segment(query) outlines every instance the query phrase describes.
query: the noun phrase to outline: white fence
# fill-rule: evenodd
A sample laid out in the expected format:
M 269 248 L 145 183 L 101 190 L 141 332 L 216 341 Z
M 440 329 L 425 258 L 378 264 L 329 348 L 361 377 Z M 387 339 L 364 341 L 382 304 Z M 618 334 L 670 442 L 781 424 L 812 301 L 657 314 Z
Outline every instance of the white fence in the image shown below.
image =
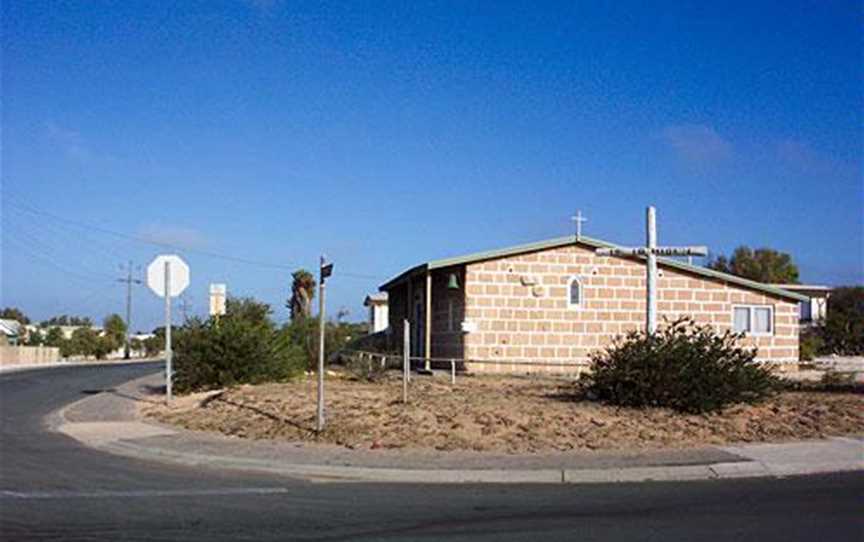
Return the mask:
M 32 346 L 0 346 L 0 367 L 8 367 L 20 365 L 35 365 L 55 363 L 61 360 L 60 351 L 58 347 Z

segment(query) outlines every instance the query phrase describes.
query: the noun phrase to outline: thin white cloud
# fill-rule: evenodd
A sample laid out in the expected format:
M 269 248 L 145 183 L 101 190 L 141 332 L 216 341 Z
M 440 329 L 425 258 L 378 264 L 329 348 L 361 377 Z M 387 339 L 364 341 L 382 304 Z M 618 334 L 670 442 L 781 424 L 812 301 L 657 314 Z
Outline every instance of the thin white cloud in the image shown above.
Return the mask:
M 67 160 L 83 166 L 102 165 L 114 162 L 114 158 L 106 153 L 96 152 L 79 131 L 64 127 L 53 121 L 47 121 L 44 126 L 49 141 L 60 153 Z
M 206 243 L 205 235 L 195 229 L 162 224 L 148 224 L 138 229 L 138 237 L 149 242 L 170 245 L 182 248 L 202 248 Z
M 669 126 L 662 130 L 660 138 L 679 158 L 690 164 L 698 166 L 708 166 L 717 164 L 726 160 L 733 154 L 733 147 L 731 143 L 718 134 L 715 129 L 707 125 L 689 124 Z
M 849 164 L 845 163 L 815 149 L 807 143 L 796 140 L 787 139 L 776 144 L 775 153 L 777 163 L 794 173 L 806 176 L 821 178 L 851 177 L 855 175 L 855 168 Z

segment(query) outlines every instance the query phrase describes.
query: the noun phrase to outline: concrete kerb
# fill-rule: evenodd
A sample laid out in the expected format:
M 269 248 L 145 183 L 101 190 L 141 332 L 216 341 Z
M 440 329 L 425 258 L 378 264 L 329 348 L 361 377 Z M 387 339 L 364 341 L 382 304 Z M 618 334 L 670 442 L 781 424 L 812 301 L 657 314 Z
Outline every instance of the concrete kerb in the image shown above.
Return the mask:
M 170 434 L 175 432 L 167 426 L 138 420 L 128 423 L 104 422 L 111 438 L 105 438 L 105 433 L 75 426 L 96 426 L 99 422 L 70 422 L 64 414 L 88 397 L 65 406 L 48 417 L 49 426 L 54 430 L 65 434 L 94 449 L 131 458 L 188 466 L 256 472 L 317 481 L 450 484 L 455 483 L 471 483 L 546 484 L 559 483 L 578 484 L 661 481 L 715 480 L 797 475 L 859 470 L 864 469 L 864 463 L 858 461 L 818 462 L 811 465 L 791 464 L 770 465 L 756 456 L 740 462 L 728 462 L 682 465 L 609 468 L 469 469 L 418 469 L 356 466 L 301 464 L 245 457 L 177 451 L 134 440 L 154 434 Z M 811 443 L 817 447 L 833 441 L 861 442 L 853 439 L 837 438 Z M 804 447 L 808 443 L 797 443 Z M 736 451 L 744 448 L 735 446 Z
M 41 369 L 47 369 L 77 367 L 110 366 L 143 363 L 151 363 L 162 360 L 158 357 L 156 358 L 137 358 L 128 360 L 122 359 L 99 360 L 87 361 L 62 361 L 40 364 L 4 365 L 0 366 L 0 374 L 4 374 Z

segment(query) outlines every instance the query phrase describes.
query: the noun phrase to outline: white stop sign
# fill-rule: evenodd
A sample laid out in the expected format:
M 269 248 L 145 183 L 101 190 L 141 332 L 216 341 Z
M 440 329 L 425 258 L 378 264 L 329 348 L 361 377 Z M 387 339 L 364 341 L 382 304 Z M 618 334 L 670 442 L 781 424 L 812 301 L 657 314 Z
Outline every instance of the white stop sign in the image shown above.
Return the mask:
M 170 276 L 170 292 L 167 293 L 171 297 L 175 297 L 181 294 L 189 285 L 189 267 L 178 255 L 159 255 L 148 265 L 147 272 L 147 284 L 154 293 L 161 297 L 165 297 L 166 264 L 168 267 L 168 273 Z

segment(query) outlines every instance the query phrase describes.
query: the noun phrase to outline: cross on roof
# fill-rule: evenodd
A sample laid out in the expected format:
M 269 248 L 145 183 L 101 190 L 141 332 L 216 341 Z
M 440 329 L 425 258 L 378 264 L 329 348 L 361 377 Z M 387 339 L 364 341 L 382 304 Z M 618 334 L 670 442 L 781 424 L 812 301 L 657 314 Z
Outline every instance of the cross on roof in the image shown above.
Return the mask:
M 572 216 L 571 219 L 575 223 L 576 227 L 576 237 L 577 239 L 581 238 L 582 223 L 588 221 L 588 219 L 582 215 L 581 210 L 577 210 L 576 215 Z

